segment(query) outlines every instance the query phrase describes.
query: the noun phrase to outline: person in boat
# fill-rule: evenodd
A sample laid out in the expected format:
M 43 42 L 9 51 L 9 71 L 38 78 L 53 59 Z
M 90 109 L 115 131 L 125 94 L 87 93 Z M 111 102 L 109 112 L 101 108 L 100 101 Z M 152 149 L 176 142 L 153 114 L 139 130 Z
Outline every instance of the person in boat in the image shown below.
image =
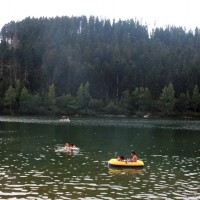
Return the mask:
M 77 147 L 73 144 L 72 144 L 68 147 L 71 149 L 75 148 Z
M 124 161 L 124 157 L 122 156 L 118 156 L 117 161 Z
M 70 148 L 69 144 L 67 142 L 65 145 L 65 150 L 67 150 L 67 152 Z
M 132 159 L 129 161 L 133 162 L 137 162 L 137 157 L 135 151 L 132 151 L 131 153 Z

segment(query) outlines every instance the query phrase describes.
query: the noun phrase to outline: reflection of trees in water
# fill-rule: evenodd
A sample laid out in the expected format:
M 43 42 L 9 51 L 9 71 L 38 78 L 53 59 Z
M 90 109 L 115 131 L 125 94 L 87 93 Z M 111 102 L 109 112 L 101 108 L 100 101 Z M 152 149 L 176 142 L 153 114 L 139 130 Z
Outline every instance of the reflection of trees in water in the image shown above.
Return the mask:
M 139 174 L 142 174 L 143 172 L 143 170 L 141 169 L 125 168 L 108 168 L 108 171 L 110 175 L 130 175 L 135 176 Z

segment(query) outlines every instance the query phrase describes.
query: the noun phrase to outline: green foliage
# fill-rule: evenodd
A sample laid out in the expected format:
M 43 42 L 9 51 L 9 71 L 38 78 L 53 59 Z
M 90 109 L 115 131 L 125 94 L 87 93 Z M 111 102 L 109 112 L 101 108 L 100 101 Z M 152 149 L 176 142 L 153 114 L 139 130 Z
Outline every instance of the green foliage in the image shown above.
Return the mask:
M 138 111 L 146 111 L 150 109 L 151 101 L 151 95 L 148 88 L 138 87 L 140 88 L 135 88 L 135 89 L 132 93 L 132 102 L 134 109 L 136 109 Z
M 200 97 L 199 90 L 197 85 L 195 85 L 192 96 L 192 104 L 195 112 L 196 114 L 197 108 L 197 107 L 200 103 Z
M 43 103 L 42 97 L 38 94 L 34 95 L 32 95 L 30 96 L 29 107 L 29 114 L 43 114 L 47 113 L 46 109 L 44 108 Z
M 55 88 L 54 84 L 51 84 L 49 87 L 49 88 L 45 101 L 46 106 L 45 104 L 46 107 L 47 105 L 48 110 L 51 111 L 55 112 L 56 110 L 56 101 Z
M 191 101 L 190 96 L 188 90 L 186 94 L 185 93 L 181 93 L 177 100 L 176 105 L 177 103 L 176 107 L 179 112 L 184 112 L 188 111 L 191 105 Z
M 91 99 L 91 96 L 89 90 L 89 83 L 88 81 L 85 85 L 81 84 L 77 92 L 77 100 L 79 109 L 88 108 L 90 99 Z
M 161 111 L 168 115 L 174 112 L 194 112 L 196 116 L 200 108 L 198 91 L 200 76 L 200 38 L 199 29 L 195 29 L 195 33 L 188 32 L 182 27 L 155 28 L 149 36 L 148 27 L 133 19 L 115 21 L 105 20 L 92 16 L 88 18 L 85 16 L 67 17 L 43 18 L 38 19 L 29 17 L 21 21 L 8 23 L 1 29 L 2 40 L 0 44 L 0 96 L 3 103 L 0 107 L 1 112 L 7 108 L 11 111 L 19 111 L 29 113 L 68 113 L 72 114 L 87 113 L 104 113 L 133 114 L 137 112 L 141 113 Z M 25 93 L 21 93 L 24 85 L 28 91 L 29 100 L 22 100 Z M 167 86 L 170 81 L 173 85 L 171 90 Z M 187 94 L 192 94 L 191 99 Z M 109 102 L 106 107 L 105 102 Z M 12 84 L 13 89 L 9 88 Z M 168 96 L 171 92 L 172 97 Z M 177 102 L 174 94 L 176 94 Z
M 5 106 L 8 106 L 11 112 L 13 105 L 14 107 L 14 103 L 16 102 L 16 94 L 15 89 L 11 86 L 9 86 L 9 87 L 5 94 L 4 101 Z
M 90 99 L 89 104 L 89 109 L 90 109 L 97 113 L 102 113 L 103 111 L 104 104 L 102 100 L 94 99 Z
M 130 114 L 130 108 L 131 102 L 131 98 L 129 90 L 125 90 L 127 91 L 122 92 L 121 101 L 120 100 L 120 105 L 124 111 L 124 114 Z
M 63 114 L 72 115 L 77 113 L 77 108 L 78 110 L 77 103 L 75 97 L 74 97 L 70 94 L 66 94 L 68 95 L 63 95 L 57 98 L 57 106 L 61 113 Z
M 160 109 L 165 113 L 169 115 L 173 113 L 175 106 L 176 101 L 174 92 L 173 85 L 171 82 L 168 86 L 168 88 L 166 85 L 162 91 L 161 95 L 159 99 L 159 101 Z
M 18 97 L 20 95 L 21 89 L 21 81 L 19 80 L 17 80 L 15 84 L 16 94 Z
M 108 114 L 117 115 L 121 113 L 120 109 L 115 103 L 111 101 L 112 102 L 110 102 L 106 105 L 104 109 L 107 115 Z
M 23 113 L 27 113 L 31 112 L 30 102 L 31 100 L 32 95 L 30 95 L 27 89 L 25 88 L 27 87 L 23 87 L 23 88 L 20 95 L 20 102 L 19 100 L 20 106 L 20 111 Z
M 3 98 L 0 97 L 0 113 L 2 113 L 4 108 Z

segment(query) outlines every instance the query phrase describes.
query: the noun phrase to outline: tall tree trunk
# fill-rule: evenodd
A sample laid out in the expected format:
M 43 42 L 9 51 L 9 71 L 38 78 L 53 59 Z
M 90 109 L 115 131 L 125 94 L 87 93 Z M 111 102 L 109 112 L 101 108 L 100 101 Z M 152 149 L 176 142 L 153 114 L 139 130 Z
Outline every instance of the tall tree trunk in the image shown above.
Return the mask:
M 117 85 L 116 92 L 116 104 L 118 105 L 119 91 L 118 84 L 119 82 L 118 75 L 117 73 L 116 82 L 116 87 Z

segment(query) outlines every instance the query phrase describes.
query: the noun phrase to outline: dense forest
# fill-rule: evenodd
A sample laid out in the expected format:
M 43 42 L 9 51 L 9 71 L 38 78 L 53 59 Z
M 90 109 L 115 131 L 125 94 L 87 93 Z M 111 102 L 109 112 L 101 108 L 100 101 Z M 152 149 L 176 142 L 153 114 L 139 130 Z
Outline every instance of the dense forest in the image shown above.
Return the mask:
M 81 115 L 127 115 L 131 116 L 149 113 L 153 115 L 168 116 L 198 116 L 200 109 L 200 95 L 199 91 L 200 81 L 200 29 L 196 28 L 195 31 L 187 31 L 181 27 L 156 28 L 150 31 L 147 26 L 133 19 L 123 21 L 107 20 L 92 16 L 66 17 L 51 18 L 27 18 L 18 22 L 12 21 L 2 27 L 0 35 L 1 39 L 0 48 L 0 114 L 32 114 Z

